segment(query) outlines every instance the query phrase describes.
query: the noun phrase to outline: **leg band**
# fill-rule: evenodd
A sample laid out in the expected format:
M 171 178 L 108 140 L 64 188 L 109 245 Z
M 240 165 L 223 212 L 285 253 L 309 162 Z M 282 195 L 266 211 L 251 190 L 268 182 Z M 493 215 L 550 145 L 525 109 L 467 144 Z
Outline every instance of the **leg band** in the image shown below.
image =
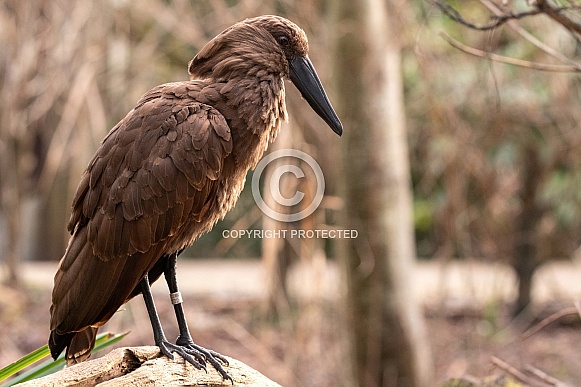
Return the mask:
M 183 301 L 181 294 L 181 292 L 177 291 L 179 292 L 171 293 L 170 294 L 170 299 L 172 304 L 176 305 L 182 303 Z

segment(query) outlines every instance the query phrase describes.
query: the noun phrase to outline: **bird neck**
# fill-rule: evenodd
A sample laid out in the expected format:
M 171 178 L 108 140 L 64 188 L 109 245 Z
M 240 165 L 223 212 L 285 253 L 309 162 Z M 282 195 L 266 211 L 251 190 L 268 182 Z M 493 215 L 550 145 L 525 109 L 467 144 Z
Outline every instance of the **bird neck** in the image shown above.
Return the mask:
M 285 90 L 283 78 L 265 72 L 254 77 L 235 78 L 227 81 L 220 92 L 225 98 L 228 109 L 237 113 L 228 117 L 231 126 L 234 146 L 241 154 L 241 159 L 247 160 L 249 168 L 254 168 L 269 144 L 275 140 L 283 121 L 287 121 L 287 114 L 285 102 Z

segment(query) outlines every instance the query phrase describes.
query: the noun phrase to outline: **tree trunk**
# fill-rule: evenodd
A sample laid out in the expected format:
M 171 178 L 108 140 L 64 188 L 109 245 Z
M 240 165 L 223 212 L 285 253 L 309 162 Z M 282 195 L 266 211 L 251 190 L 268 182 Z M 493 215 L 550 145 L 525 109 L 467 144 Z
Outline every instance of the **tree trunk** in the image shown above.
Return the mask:
M 6 142 L 10 144 L 3 152 L 4 157 L 0 156 L 4 170 L 1 174 L 3 179 L 0 185 L 0 221 L 4 221 L 6 230 L 5 235 L 0 235 L 0 243 L 3 236 L 5 241 L 0 257 L 5 256 L 0 261 L 5 261 L 8 273 L 7 278 L 7 284 L 10 286 L 17 286 L 20 281 L 19 265 L 22 245 L 21 236 L 22 229 L 21 218 L 22 213 L 21 208 L 22 201 L 21 194 L 22 194 L 19 170 L 19 162 L 17 142 L 13 139 L 8 138 Z
M 207 371 L 197 369 L 175 354 L 174 360 L 161 356 L 157 346 L 141 347 L 119 348 L 100 358 L 80 363 L 53 374 L 18 385 L 21 386 L 47 387 L 58 386 L 120 386 L 175 386 L 179 385 L 198 386 L 232 386 L 231 381 L 225 380 L 208 364 Z M 228 358 L 230 365 L 224 368 L 234 380 L 234 386 L 256 386 L 275 387 L 279 385 L 238 360 Z
M 531 302 L 531 296 L 534 274 L 541 262 L 539 261 L 536 246 L 536 228 L 542 216 L 542 212 L 537 203 L 537 193 L 544 178 L 541 167 L 539 149 L 537 145 L 533 143 L 526 146 L 522 160 L 522 188 L 520 194 L 522 206 L 516 222 L 517 226 L 513 264 L 518 280 L 518 292 L 517 299 L 514 306 L 513 313 L 516 316 L 524 312 Z
M 426 386 L 431 384 L 431 363 L 421 311 L 414 297 L 413 286 L 413 265 L 415 257 L 412 217 L 412 200 L 409 164 L 406 137 L 400 50 L 396 23 L 400 10 L 397 1 L 366 0 L 361 2 L 343 1 L 336 3 L 339 36 L 335 62 L 338 109 L 345 128 L 343 168 L 344 166 L 345 227 L 359 230 L 358 238 L 345 240 L 342 257 L 346 267 L 348 329 L 350 333 L 353 383 L 362 386 Z

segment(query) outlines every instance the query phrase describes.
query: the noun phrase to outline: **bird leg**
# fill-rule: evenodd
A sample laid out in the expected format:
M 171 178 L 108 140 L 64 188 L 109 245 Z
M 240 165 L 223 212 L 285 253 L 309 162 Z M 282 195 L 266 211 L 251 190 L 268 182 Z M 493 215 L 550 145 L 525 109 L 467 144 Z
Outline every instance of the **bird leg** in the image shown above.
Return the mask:
M 178 289 L 176 272 L 177 260 L 177 254 L 173 254 L 168 257 L 167 265 L 164 271 L 164 275 L 170 292 L 170 298 L 173 305 L 179 329 L 179 335 L 175 344 L 184 348 L 202 363 L 209 362 L 220 374 L 224 380 L 230 380 L 233 385 L 233 380 L 223 368 L 220 362 L 227 366 L 229 365 L 227 359 L 223 356 L 215 351 L 204 348 L 194 343 L 188 328 L 182 302 L 181 294 Z
M 198 369 L 202 369 L 206 370 L 205 358 L 190 351 L 185 347 L 171 343 L 166 339 L 154 302 L 150 287 L 148 275 L 146 274 L 140 282 L 143 297 L 152 326 L 155 344 L 159 347 L 162 354 L 171 359 L 175 358 L 172 353 L 173 352 L 177 353 L 188 362 Z

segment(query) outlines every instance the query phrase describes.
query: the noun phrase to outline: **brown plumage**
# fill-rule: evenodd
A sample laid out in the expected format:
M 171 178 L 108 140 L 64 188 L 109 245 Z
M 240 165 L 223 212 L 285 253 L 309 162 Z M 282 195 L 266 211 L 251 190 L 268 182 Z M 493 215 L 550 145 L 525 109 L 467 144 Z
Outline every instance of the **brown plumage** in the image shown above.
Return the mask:
M 145 94 L 133 109 L 106 136 L 86 170 L 75 195 L 68 229 L 72 235 L 55 277 L 52 298 L 49 347 L 55 359 L 66 347 L 67 362 L 74 363 L 87 359 L 94 345 L 97 328 L 109 320 L 121 305 L 137 294 L 143 293 L 152 321 L 156 343 L 168 357 L 175 351 L 193 364 L 204 368 L 206 360 L 228 378 L 214 358 L 222 359 L 219 354 L 194 345 L 189 336 L 180 303 L 174 303 L 180 331 L 177 346 L 168 343 L 161 331 L 147 285 L 164 273 L 172 292 L 178 292 L 175 280 L 175 257 L 199 236 L 208 231 L 233 207 L 242 189 L 247 171 L 255 166 L 287 117 L 283 78 L 290 78 L 316 112 L 340 135 L 342 128 L 307 57 L 308 45 L 304 32 L 292 22 L 277 16 L 262 16 L 237 23 L 217 36 L 204 47 L 189 64 L 190 81 L 160 85 Z

